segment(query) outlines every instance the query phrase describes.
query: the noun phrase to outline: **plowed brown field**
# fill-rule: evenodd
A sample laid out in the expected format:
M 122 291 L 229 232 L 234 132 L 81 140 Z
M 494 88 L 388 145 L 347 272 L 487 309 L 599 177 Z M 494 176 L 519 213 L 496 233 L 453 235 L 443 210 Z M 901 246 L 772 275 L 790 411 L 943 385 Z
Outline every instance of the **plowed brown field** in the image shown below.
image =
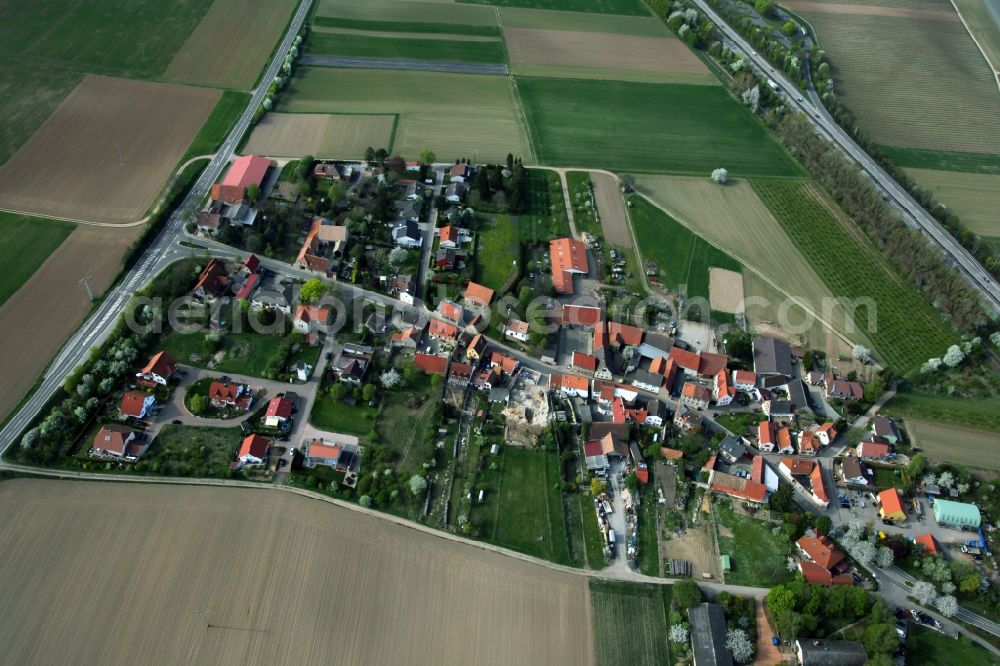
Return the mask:
M 142 217 L 168 179 L 172 171 L 212 111 L 220 96 L 217 90 L 87 75 L 44 123 L 0 170 L 0 206 L 24 212 L 111 223 L 132 222 Z
M 321 158 L 363 159 L 367 147 L 391 149 L 394 115 L 350 115 L 269 113 L 255 127 L 243 151 L 273 157 L 297 157 L 308 154 Z
M 24 284 L 0 308 L 0 336 L 5 341 L 0 347 L 0 365 L 4 370 L 0 375 L 0 420 L 4 419 L 32 386 L 45 366 L 90 310 L 84 287 L 78 280 L 90 276 L 90 285 L 96 296 L 102 294 L 118 273 L 124 252 L 141 231 L 141 227 L 113 228 L 81 225 L 74 230 Z
M 81 663 L 260 664 L 563 664 L 581 666 L 593 663 L 589 595 L 586 576 L 558 572 L 317 501 L 266 490 L 22 480 L 0 483 L 0 504 L 8 510 L 0 529 L 0 638 L 6 662 L 22 664 Z

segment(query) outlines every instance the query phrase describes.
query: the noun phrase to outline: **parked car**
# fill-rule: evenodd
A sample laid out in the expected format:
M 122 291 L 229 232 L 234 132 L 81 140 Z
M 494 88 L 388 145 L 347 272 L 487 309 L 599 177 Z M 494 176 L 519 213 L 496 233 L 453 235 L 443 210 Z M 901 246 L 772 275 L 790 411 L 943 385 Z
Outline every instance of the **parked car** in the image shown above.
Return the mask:
M 175 425 L 180 425 L 183 423 L 182 420 L 178 419 L 174 419 L 170 422 Z

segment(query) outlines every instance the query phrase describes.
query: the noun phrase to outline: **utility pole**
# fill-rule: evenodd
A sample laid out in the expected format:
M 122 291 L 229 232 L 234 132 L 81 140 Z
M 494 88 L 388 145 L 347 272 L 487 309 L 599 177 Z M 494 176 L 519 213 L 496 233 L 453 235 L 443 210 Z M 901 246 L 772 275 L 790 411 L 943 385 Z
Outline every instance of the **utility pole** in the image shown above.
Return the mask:
M 87 292 L 89 301 L 92 302 L 94 301 L 94 296 L 91 289 L 89 284 L 89 280 L 94 276 L 87 276 L 78 281 L 83 284 Z

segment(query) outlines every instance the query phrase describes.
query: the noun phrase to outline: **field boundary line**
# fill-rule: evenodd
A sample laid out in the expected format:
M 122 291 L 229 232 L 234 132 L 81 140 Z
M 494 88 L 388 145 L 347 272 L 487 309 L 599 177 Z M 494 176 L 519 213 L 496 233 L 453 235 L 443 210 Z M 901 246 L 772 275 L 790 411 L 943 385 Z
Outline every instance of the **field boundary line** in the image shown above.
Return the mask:
M 530 163 L 534 166 L 537 162 L 537 157 L 534 151 L 534 145 L 530 127 L 527 117 L 520 99 L 517 84 L 510 61 L 510 57 L 503 34 L 503 27 L 502 18 L 499 6 L 494 6 L 497 24 L 501 37 L 501 41 L 507 61 L 506 63 L 507 75 L 511 84 L 511 91 L 516 109 L 526 136 Z
M 992 73 L 994 82 L 1000 92 L 1000 72 L 995 64 L 990 59 L 983 47 L 972 31 L 954 0 L 950 0 L 951 4 L 956 12 L 966 31 L 974 43 L 986 62 Z

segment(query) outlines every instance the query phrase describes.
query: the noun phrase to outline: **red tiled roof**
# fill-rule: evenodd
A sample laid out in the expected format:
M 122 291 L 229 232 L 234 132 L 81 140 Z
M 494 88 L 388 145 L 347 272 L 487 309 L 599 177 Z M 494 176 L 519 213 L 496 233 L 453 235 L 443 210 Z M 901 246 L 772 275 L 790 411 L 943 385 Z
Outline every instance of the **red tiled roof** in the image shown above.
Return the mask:
M 881 507 L 882 515 L 888 515 L 898 513 L 905 513 L 900 495 L 895 488 L 890 488 L 879 493 L 878 498 Z
M 816 537 L 810 536 L 804 536 L 797 540 L 796 544 L 806 555 L 810 560 L 826 570 L 830 570 L 834 568 L 845 559 L 844 554 L 835 548 L 834 544 L 825 536 L 821 535 Z
M 268 404 L 265 416 L 269 417 L 290 418 L 292 411 L 292 405 L 290 401 L 283 397 L 274 397 Z
M 212 258 L 202 271 L 196 284 L 195 289 L 203 288 L 207 293 L 218 296 L 224 293 L 228 280 L 227 272 L 224 263 L 218 259 Z
M 298 321 L 326 323 L 329 320 L 330 310 L 329 306 L 312 306 L 299 304 L 292 320 Z
M 464 293 L 464 298 L 468 300 L 483 306 L 488 306 L 492 300 L 494 295 L 494 290 L 474 282 L 469 282 Z
M 242 458 L 248 455 L 261 459 L 265 456 L 267 449 L 271 442 L 266 438 L 258 434 L 252 434 L 243 439 L 236 458 Z
M 711 391 L 706 387 L 690 382 L 686 382 L 683 387 L 682 392 L 682 396 L 698 400 L 703 400 L 707 401 L 711 399 Z
M 793 475 L 802 475 L 811 474 L 816 464 L 813 460 L 808 460 L 789 458 L 782 458 L 781 461 L 790 471 Z M 779 430 L 779 437 L 781 433 Z
M 601 316 L 601 308 L 594 306 L 562 305 L 562 323 L 566 325 L 595 326 L 600 322 Z
M 220 183 L 212 184 L 210 195 L 211 199 L 215 201 L 219 201 L 230 204 L 234 204 L 242 202 L 244 198 L 244 192 L 245 188 L 238 185 L 227 185 Z
M 164 351 L 160 351 L 152 357 L 146 365 L 141 371 L 142 374 L 155 374 L 164 377 L 170 377 L 176 370 L 176 361 Z
M 342 450 L 342 446 L 335 444 L 331 445 L 325 444 L 318 440 L 313 440 L 309 445 L 307 455 L 312 458 L 339 460 Z
M 706 352 L 701 352 L 699 362 L 698 374 L 706 376 L 713 376 L 726 369 L 728 359 L 728 355 L 717 354 Z
M 245 267 L 252 272 L 257 272 L 260 267 L 260 260 L 255 254 L 251 254 L 244 263 Z
M 126 427 L 115 424 L 107 424 L 98 432 L 93 441 L 92 448 L 107 452 L 112 452 L 121 455 L 125 455 L 126 443 L 126 438 L 134 431 Z
M 441 243 L 449 241 L 457 243 L 458 239 L 458 235 L 457 228 L 450 225 L 439 228 L 439 239 Z
M 699 355 L 695 353 L 675 347 L 670 350 L 668 358 L 674 361 L 676 365 L 691 372 L 697 372 L 699 368 L 700 362 Z
M 462 319 L 463 309 L 456 303 L 446 300 L 442 300 L 438 305 L 436 310 L 438 314 L 453 322 L 457 322 Z
M 591 440 L 584 443 L 584 452 L 586 457 L 591 457 L 603 455 L 603 448 L 600 440 Z
M 458 336 L 458 331 L 457 327 L 451 324 L 437 320 L 432 319 L 429 323 L 429 334 L 436 337 L 440 337 L 454 339 Z
M 592 372 L 596 372 L 598 365 L 598 360 L 596 357 L 576 351 L 573 352 L 572 362 L 573 366 Z
M 235 299 L 247 299 L 259 282 L 261 277 L 259 274 L 253 273 L 247 277 L 240 288 L 235 295 Z
M 120 405 L 120 412 L 128 416 L 139 417 L 141 416 L 143 405 L 150 394 L 140 391 L 128 391 L 123 396 Z
M 775 434 L 776 436 L 774 425 L 769 421 L 763 421 L 759 424 L 758 431 L 758 445 L 767 443 L 774 444 L 776 443 Z
M 471 365 L 464 363 L 452 363 L 450 367 L 449 376 L 452 376 L 466 379 L 471 378 L 473 372 L 473 368 Z
M 763 457 L 759 455 L 755 455 L 752 460 L 750 475 L 750 479 L 755 482 L 759 483 L 763 483 L 764 465 L 764 461 Z
M 448 358 L 439 356 L 420 353 L 416 353 L 414 359 L 416 367 L 427 373 L 432 374 L 445 375 L 448 363 Z
M 675 460 L 683 458 L 684 454 L 683 451 L 664 446 L 660 448 L 661 454 L 665 459 L 670 460 Z
M 589 380 L 586 378 L 581 376 L 569 374 L 563 374 L 560 381 L 563 388 L 568 389 L 572 389 L 582 391 L 589 391 Z
M 272 161 L 264 157 L 256 155 L 246 155 L 235 158 L 220 184 L 228 186 L 237 186 L 244 189 L 252 183 L 260 186 Z
M 886 443 L 870 441 L 861 441 L 858 446 L 858 455 L 861 457 L 868 457 L 879 458 L 887 455 L 890 453 L 891 449 L 890 445 Z
M 791 430 L 786 427 L 777 430 L 778 442 L 777 444 L 779 449 L 784 449 L 791 446 L 792 440 Z
M 833 575 L 830 571 L 812 562 L 804 561 L 800 561 L 798 564 L 800 572 L 807 583 L 826 586 L 843 584 L 852 585 L 854 580 L 850 575 L 846 574 Z
M 210 384 L 208 396 L 210 400 L 227 401 L 233 401 L 237 399 L 240 385 L 227 382 L 215 381 Z
M 620 397 L 616 397 L 612 402 L 611 406 L 612 408 L 612 423 L 620 424 L 625 422 L 625 410 L 623 401 Z
M 558 294 L 573 294 L 573 273 L 588 273 L 588 262 L 586 248 L 582 241 L 569 238 L 550 240 L 550 254 L 553 286 Z
M 914 537 L 914 542 L 923 546 L 926 553 L 931 554 L 935 554 L 940 552 L 937 542 L 931 533 L 926 533 Z
M 756 375 L 753 371 L 739 370 L 735 370 L 733 375 L 734 383 L 741 384 L 756 384 Z
M 629 325 L 616 322 L 607 322 L 609 341 L 628 346 L 638 346 L 642 341 L 644 333 L 642 329 Z
M 668 360 L 664 357 L 661 356 L 657 357 L 651 362 L 649 371 L 652 373 L 661 374 L 661 375 L 665 374 L 667 367 Z
M 761 503 L 766 499 L 767 489 L 763 484 L 729 474 L 719 473 L 717 472 L 713 478 L 712 486 L 712 490 L 720 492 L 746 500 Z
M 827 490 L 825 480 L 822 473 L 822 467 L 816 464 L 810 474 L 810 478 L 813 495 L 823 502 L 829 503 L 830 499 Z
M 494 366 L 499 366 L 504 373 L 511 374 L 516 370 L 519 363 L 518 359 L 497 352 L 493 352 L 491 360 L 491 364 Z

